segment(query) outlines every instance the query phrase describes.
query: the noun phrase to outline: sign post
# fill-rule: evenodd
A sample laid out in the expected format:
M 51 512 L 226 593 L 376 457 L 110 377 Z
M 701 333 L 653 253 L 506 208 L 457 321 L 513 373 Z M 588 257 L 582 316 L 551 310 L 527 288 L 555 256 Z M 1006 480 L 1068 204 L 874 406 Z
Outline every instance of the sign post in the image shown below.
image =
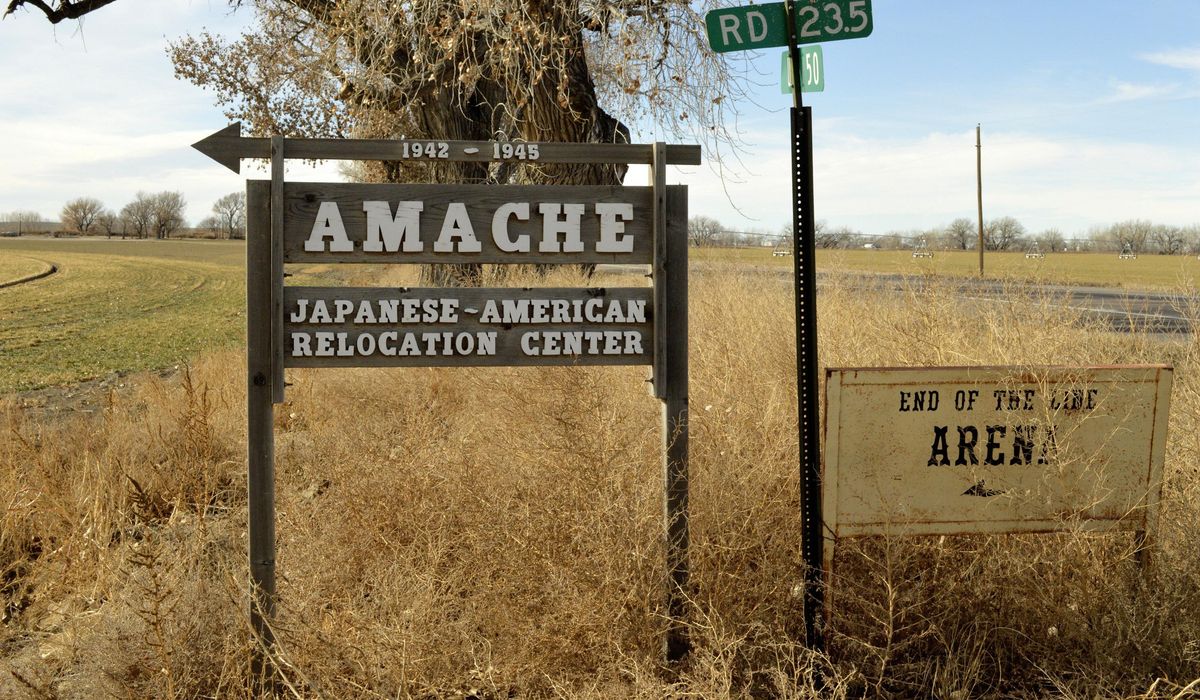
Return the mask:
M 812 154 L 812 110 L 803 106 L 802 90 L 794 89 L 791 113 L 791 178 L 793 201 L 793 266 L 795 293 L 797 391 L 800 462 L 800 493 L 802 536 L 802 554 L 804 561 L 804 604 L 806 645 L 819 651 L 824 650 L 824 638 L 818 617 L 824 609 L 823 571 L 824 567 L 820 463 L 819 366 L 817 340 L 817 325 L 815 259 L 815 218 L 813 201 Z M 797 18 L 793 0 L 785 0 L 784 11 L 793 85 L 803 85 Z
M 255 643 L 251 666 L 251 678 L 261 683 L 271 674 L 266 660 L 273 643 L 272 621 L 275 615 L 275 556 L 273 398 L 274 356 L 272 352 L 272 323 L 271 314 L 272 278 L 262 272 L 272 267 L 271 238 L 260 233 L 271 228 L 270 191 L 259 183 L 247 183 L 247 356 L 248 526 L 251 597 L 249 613 Z
M 793 261 L 795 286 L 796 351 L 800 460 L 800 496 L 803 533 L 805 634 L 807 646 L 820 651 L 825 647 L 819 616 L 823 608 L 823 522 L 822 515 L 819 398 L 819 365 L 817 351 L 815 255 L 815 219 L 813 201 L 812 110 L 803 106 L 804 66 L 800 45 L 866 37 L 874 30 L 870 0 L 840 0 L 796 6 L 794 0 L 779 2 L 719 9 L 709 12 L 705 18 L 707 36 L 715 53 L 786 46 L 790 65 L 793 105 L 790 113 L 791 127 Z M 823 55 L 810 53 L 809 65 L 816 61 L 820 74 Z M 823 74 L 818 88 L 812 79 L 807 85 L 814 91 L 823 89 Z
M 662 401 L 667 626 L 662 644 L 667 662 L 678 662 L 691 650 L 685 621 L 688 590 L 687 187 L 665 185 L 666 164 L 700 164 L 699 146 L 441 141 L 318 140 L 242 138 L 237 123 L 193 145 L 237 173 L 242 157 L 271 158 L 271 181 L 247 181 L 248 448 L 250 611 L 255 646 L 250 671 L 259 684 L 270 685 L 274 672 L 269 662 L 276 606 L 273 404 L 284 401 L 284 367 L 615 365 L 650 365 L 653 395 Z M 652 264 L 653 288 L 426 289 L 285 287 L 284 263 L 355 263 Z M 651 165 L 650 187 L 564 186 L 401 185 L 284 182 L 284 158 L 528 161 L 559 163 L 633 163 Z

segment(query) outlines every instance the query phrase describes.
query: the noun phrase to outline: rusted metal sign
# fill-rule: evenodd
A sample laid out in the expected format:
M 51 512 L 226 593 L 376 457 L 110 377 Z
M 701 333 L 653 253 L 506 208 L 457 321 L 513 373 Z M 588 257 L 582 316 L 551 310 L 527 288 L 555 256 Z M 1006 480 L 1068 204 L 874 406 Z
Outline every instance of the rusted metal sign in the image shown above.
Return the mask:
M 1160 495 L 1172 367 L 1156 365 L 1073 368 L 1049 367 L 912 368 L 898 369 L 831 369 L 827 371 L 826 447 L 823 468 L 825 530 L 827 540 L 848 536 L 877 535 L 1043 532 L 1071 529 L 1152 531 Z

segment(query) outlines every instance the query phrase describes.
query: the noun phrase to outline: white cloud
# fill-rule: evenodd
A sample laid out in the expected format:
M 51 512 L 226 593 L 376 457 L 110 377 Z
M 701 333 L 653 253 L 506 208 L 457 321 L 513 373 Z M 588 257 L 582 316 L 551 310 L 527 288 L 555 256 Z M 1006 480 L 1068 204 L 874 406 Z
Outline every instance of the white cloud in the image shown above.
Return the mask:
M 247 11 L 230 18 L 228 6 L 220 0 L 184 3 L 116 3 L 87 16 L 83 22 L 52 26 L 36 12 L 19 12 L 3 21 L 0 64 L 10 67 L 0 75 L 0 122 L 6 126 L 0 133 L 0 210 L 33 209 L 48 217 L 56 216 L 66 200 L 80 196 L 95 196 L 117 210 L 139 191 L 181 190 L 189 198 L 189 218 L 200 218 L 212 204 L 205 193 L 187 191 L 193 183 L 212 182 L 203 192 L 217 191 L 217 197 L 240 187 L 242 181 L 232 174 L 222 182 L 222 168 L 189 149 L 190 144 L 224 125 L 225 120 L 207 92 L 175 79 L 166 50 L 167 39 L 208 26 L 233 32 L 251 17 Z M 188 175 L 187 167 L 196 167 L 196 176 Z
M 1200 47 L 1187 48 L 1161 51 L 1141 55 L 1140 58 L 1145 61 L 1156 64 L 1184 70 L 1200 72 Z
M 1156 85 L 1138 84 L 1121 81 L 1116 81 L 1113 86 L 1113 92 L 1106 96 L 1097 100 L 1095 104 L 1107 104 L 1173 96 L 1178 93 L 1180 87 L 1176 84 L 1162 84 Z
M 1088 226 L 1131 218 L 1145 218 L 1164 223 L 1186 224 L 1198 222 L 1195 202 L 1200 201 L 1200 174 L 1193 165 L 1200 160 L 1200 150 L 1120 141 L 1078 138 L 1051 138 L 1039 134 L 995 131 L 983 134 L 984 218 L 1013 215 L 1034 231 L 1054 226 L 1070 233 L 1087 231 Z M 974 129 L 956 133 L 932 133 L 912 139 L 870 138 L 847 132 L 839 125 L 818 123 L 813 130 L 818 136 L 814 155 L 816 216 L 835 225 L 848 225 L 872 234 L 942 225 L 958 217 L 974 218 L 976 211 L 976 158 Z M 733 204 L 724 196 L 721 181 L 705 168 L 682 180 L 690 185 L 691 214 L 711 215 L 732 228 L 763 228 L 776 231 L 791 218 L 790 165 L 785 129 L 775 138 L 762 140 L 780 146 L 757 149 L 752 158 L 757 174 L 744 185 L 728 184 Z

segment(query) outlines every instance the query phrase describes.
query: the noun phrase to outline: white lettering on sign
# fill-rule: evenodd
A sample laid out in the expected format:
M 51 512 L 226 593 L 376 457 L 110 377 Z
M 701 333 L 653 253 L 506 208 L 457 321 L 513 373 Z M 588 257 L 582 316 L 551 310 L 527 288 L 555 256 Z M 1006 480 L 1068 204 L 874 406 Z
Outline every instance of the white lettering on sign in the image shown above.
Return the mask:
M 374 355 L 393 356 L 445 356 L 496 355 L 496 332 L 411 332 L 387 331 L 378 334 L 325 331 L 306 332 L 302 331 L 291 331 L 291 356 L 296 357 L 364 357 Z
M 501 251 L 511 253 L 526 253 L 530 251 L 530 243 L 528 235 L 522 235 L 515 241 L 509 235 L 508 222 L 511 217 L 515 217 L 521 221 L 528 221 L 530 216 L 529 203 L 506 203 L 498 208 L 493 217 L 492 226 L 493 238 L 497 246 Z
M 389 204 L 385 201 L 363 201 L 363 209 L 367 214 L 367 237 L 363 244 L 363 250 L 369 252 L 395 252 L 399 250 L 406 252 L 421 252 L 424 248 L 419 238 L 419 215 L 423 210 L 423 204 L 419 202 L 399 202 L 395 216 L 392 215 Z M 308 246 L 312 241 L 311 237 L 304 250 L 313 250 Z M 320 251 L 319 247 L 314 250 Z
M 728 45 L 741 44 L 742 42 L 739 32 L 740 21 L 736 15 L 724 15 L 720 17 L 720 26 L 722 34 L 722 43 Z
M 755 10 L 747 12 L 746 16 L 750 39 L 753 42 L 763 41 L 767 35 L 768 25 L 766 16 L 760 11 Z
M 435 242 L 433 248 L 435 252 L 450 253 L 458 252 L 469 253 L 476 253 L 481 251 L 481 246 L 475 235 L 465 204 L 456 202 L 449 204 L 439 237 Z M 454 242 L 457 238 L 459 242 L 457 248 Z
M 617 236 L 624 233 L 625 228 L 624 223 L 633 219 L 633 209 L 630 203 L 597 203 L 595 207 L 597 214 L 600 218 L 600 236 L 596 246 L 598 252 L 614 253 L 633 252 L 633 241 L 631 236 L 625 235 L 617 239 Z
M 353 252 L 353 245 L 347 236 L 337 204 L 332 202 L 321 202 L 310 237 L 305 243 L 304 248 L 306 252 Z M 329 244 L 326 249 L 326 238 Z
M 580 237 L 581 219 L 585 208 L 583 204 L 567 204 L 543 203 L 537 208 L 543 217 L 543 233 L 538 252 L 547 253 L 567 253 L 582 252 L 584 248 Z M 559 234 L 564 237 L 561 247 L 558 238 Z
M 288 301 L 285 331 L 290 339 L 289 356 L 297 358 L 323 358 L 494 355 L 537 357 L 624 356 L 645 357 L 649 349 L 645 339 L 648 299 L 598 296 L 581 298 L 486 298 L 471 302 L 452 296 L 339 295 L 335 293 L 314 297 L 299 294 Z
M 479 317 L 480 323 L 497 324 L 560 323 L 646 323 L 645 300 L 607 300 L 594 298 L 589 300 L 543 299 L 504 299 L 498 305 L 495 299 L 487 300 Z
M 364 201 L 362 207 L 366 215 L 366 234 L 361 246 L 364 252 L 381 253 L 419 253 L 424 251 L 421 229 L 425 205 L 419 201 L 398 202 L 394 215 L 387 201 Z M 541 253 L 583 253 L 584 249 L 581 232 L 587 204 L 543 202 L 537 205 L 537 214 L 542 217 L 541 238 L 536 249 Z M 432 246 L 433 252 L 450 254 L 479 253 L 482 248 L 465 202 L 450 202 L 447 207 Z M 303 245 L 305 253 L 354 252 L 354 242 L 348 237 L 338 202 L 322 201 L 309 234 Z M 628 253 L 634 250 L 633 237 L 625 233 L 625 226 L 634 219 L 633 204 L 600 202 L 592 206 L 599 223 L 599 236 L 596 242 L 596 251 L 602 253 Z M 513 220 L 528 222 L 532 216 L 529 202 L 508 202 L 498 206 L 491 216 L 489 232 L 497 250 L 508 253 L 528 253 L 533 248 L 528 234 L 512 235 L 508 227 Z
M 527 356 L 584 355 L 639 355 L 643 353 L 642 334 L 638 331 L 530 331 L 521 335 L 521 350 Z
M 457 299 L 424 298 L 385 299 L 353 301 L 346 299 L 332 299 L 333 313 L 329 311 L 330 303 L 322 299 L 311 300 L 302 298 L 296 300 L 296 305 L 289 315 L 290 323 L 317 324 L 342 324 L 353 313 L 353 323 L 358 324 L 379 324 L 456 323 L 459 319 Z

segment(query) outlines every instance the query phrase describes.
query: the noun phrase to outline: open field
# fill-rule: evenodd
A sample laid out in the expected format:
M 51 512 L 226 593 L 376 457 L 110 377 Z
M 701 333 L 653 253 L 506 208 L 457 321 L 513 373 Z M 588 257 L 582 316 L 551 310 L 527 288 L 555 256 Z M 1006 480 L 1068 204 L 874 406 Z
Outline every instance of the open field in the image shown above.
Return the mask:
M 50 268 L 50 264 L 37 258 L 13 253 L 0 258 L 0 287 L 10 286 L 22 280 L 47 272 Z
M 695 276 L 690 297 L 693 655 L 679 670 L 661 669 L 658 640 L 663 627 L 659 404 L 647 395 L 642 368 L 289 370 L 288 398 L 276 411 L 280 611 L 278 637 L 284 696 L 309 698 L 934 697 L 1186 698 L 1200 675 L 1200 414 L 1200 343 L 1114 334 L 1052 303 L 979 308 L 932 284 L 900 295 L 866 292 L 834 274 L 818 299 L 823 364 L 828 366 L 1167 363 L 1176 365 L 1162 519 L 1152 568 L 1138 570 L 1129 536 L 1065 535 L 866 540 L 839 549 L 838 601 L 830 657 L 815 657 L 802 648 L 795 386 L 790 290 L 772 276 L 713 272 Z M 0 443 L 0 698 L 247 697 L 245 426 L 243 357 L 231 350 L 204 353 L 176 380 L 141 377 L 131 393 L 114 396 L 100 415 L 46 421 L 9 404 Z
M 177 364 L 205 350 L 243 345 L 245 334 L 245 244 L 239 241 L 149 240 L 21 238 L 0 240 L 0 283 L 41 270 L 53 262 L 60 270 L 48 278 L 0 290 L 0 394 L 49 386 L 72 384 L 111 373 L 162 368 Z M 353 284 L 357 278 L 379 274 L 378 266 L 324 266 L 296 269 L 296 283 L 340 282 Z
M 118 371 L 163 367 L 181 361 L 209 348 L 233 345 L 243 337 L 244 274 L 241 261 L 245 248 L 239 243 L 197 243 L 150 241 L 73 241 L 68 240 L 0 240 L 0 257 L 57 264 L 60 270 L 52 276 L 26 284 L 0 289 L 0 352 L 5 360 L 0 366 L 0 393 L 49 385 L 68 384 Z
M 1134 260 L 1121 260 L 1114 253 L 1082 253 L 1048 254 L 1042 259 L 1027 259 L 1022 252 L 989 253 L 985 254 L 985 276 L 993 279 L 1000 278 L 1045 283 L 1124 287 L 1131 289 L 1172 289 L 1195 287 L 1200 278 L 1200 261 L 1194 256 L 1171 256 L 1143 255 Z M 878 273 L 931 276 L 978 276 L 978 254 L 971 251 L 948 252 L 936 251 L 933 258 L 913 258 L 910 251 L 876 250 L 823 250 L 817 250 L 816 263 L 819 271 L 839 270 Z M 789 268 L 793 265 L 791 256 L 772 257 L 771 248 L 692 248 L 689 253 L 694 261 Z
M 22 277 L 55 262 L 62 267 L 58 275 L 0 291 L 0 348 L 7 362 L 0 366 L 0 393 L 75 383 L 112 373 L 169 367 L 207 348 L 240 345 L 244 336 L 244 244 L 240 242 L 24 238 L 0 240 L 0 282 Z M 1021 254 L 988 254 L 989 276 L 1050 282 L 1175 289 L 1193 286 L 1200 262 L 1188 257 L 1145 256 L 1131 262 L 1097 254 L 1050 255 L 1043 261 L 1026 261 Z M 933 260 L 914 260 L 906 251 L 821 251 L 816 260 L 821 272 L 859 271 L 937 276 L 973 275 L 978 260 L 970 253 L 937 253 Z M 384 284 L 414 284 L 416 278 L 410 267 L 315 265 L 294 270 L 293 284 L 337 283 L 364 284 L 382 277 Z M 704 266 L 791 269 L 791 257 L 771 257 L 769 249 L 705 249 L 692 249 L 693 260 Z

